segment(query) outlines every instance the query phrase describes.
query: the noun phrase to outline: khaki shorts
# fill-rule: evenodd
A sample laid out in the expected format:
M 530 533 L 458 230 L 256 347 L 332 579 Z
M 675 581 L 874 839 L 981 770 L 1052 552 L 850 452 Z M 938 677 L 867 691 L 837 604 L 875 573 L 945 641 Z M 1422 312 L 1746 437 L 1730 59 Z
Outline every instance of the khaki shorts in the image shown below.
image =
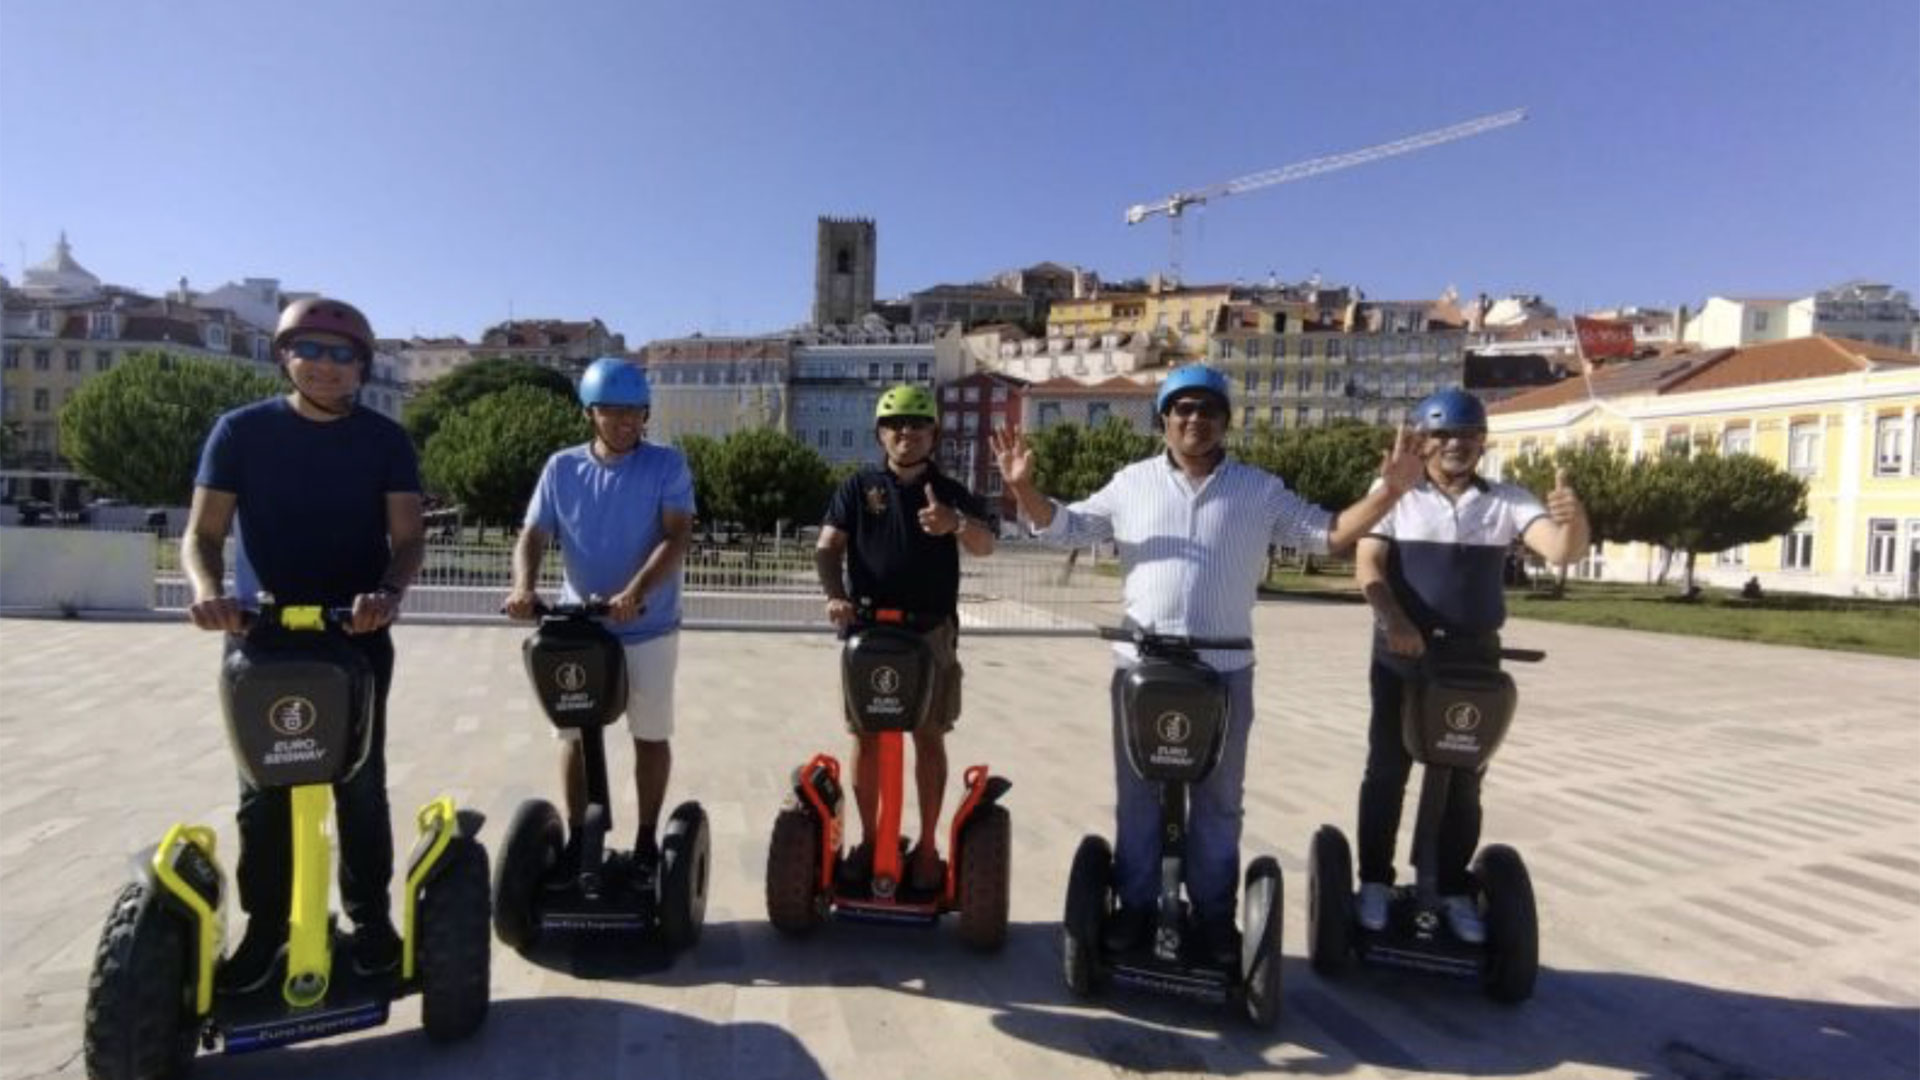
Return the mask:
M 960 714 L 962 701 L 961 689 L 963 670 L 957 658 L 958 619 L 951 619 L 924 632 L 923 636 L 931 646 L 934 657 L 933 687 L 927 716 L 924 722 L 926 728 L 944 733 L 952 730 Z M 845 709 L 843 697 L 843 713 L 849 732 L 857 731 L 851 712 Z
M 678 631 L 638 643 L 623 645 L 628 683 L 628 698 L 625 714 L 630 734 L 635 741 L 666 742 L 674 732 L 674 701 L 678 648 Z M 555 728 L 557 736 L 564 740 L 578 740 L 578 730 Z

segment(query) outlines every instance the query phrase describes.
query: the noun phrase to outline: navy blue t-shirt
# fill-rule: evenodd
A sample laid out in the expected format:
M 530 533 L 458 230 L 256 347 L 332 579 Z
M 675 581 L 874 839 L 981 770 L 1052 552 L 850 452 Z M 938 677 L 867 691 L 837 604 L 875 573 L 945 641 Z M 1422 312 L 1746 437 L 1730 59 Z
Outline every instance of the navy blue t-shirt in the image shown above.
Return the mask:
M 918 513 L 927 506 L 926 484 L 934 484 L 940 501 L 969 517 L 984 521 L 987 512 L 963 484 L 936 472 L 930 464 L 922 479 L 904 484 L 885 465 L 868 467 L 843 482 L 832 498 L 824 523 L 849 535 L 847 563 L 850 597 L 856 602 L 936 618 L 956 614 L 959 583 L 959 545 L 954 535 L 930 536 L 919 526 Z
M 273 398 L 236 409 L 218 418 L 203 449 L 195 485 L 236 495 L 237 541 L 236 594 L 250 604 L 258 590 L 270 592 L 278 603 L 341 606 L 378 586 L 391 558 L 385 495 L 421 491 L 416 453 L 402 428 L 387 417 L 361 407 L 336 421 L 313 421 L 300 416 L 285 398 Z

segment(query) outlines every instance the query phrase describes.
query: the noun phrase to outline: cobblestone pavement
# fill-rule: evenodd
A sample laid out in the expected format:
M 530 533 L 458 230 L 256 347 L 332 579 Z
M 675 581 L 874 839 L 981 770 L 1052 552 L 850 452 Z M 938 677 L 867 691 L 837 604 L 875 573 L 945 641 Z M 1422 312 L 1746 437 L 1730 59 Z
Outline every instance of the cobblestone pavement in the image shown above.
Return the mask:
M 457 1047 L 432 1047 L 417 1030 L 417 998 L 400 1004 L 386 1029 L 267 1054 L 199 1061 L 200 1077 L 968 1077 L 1250 1074 L 1740 1078 L 1913 1078 L 1920 1070 L 1920 669 L 1911 661 L 1541 624 L 1513 624 L 1508 643 L 1548 649 L 1546 664 L 1519 668 L 1521 715 L 1488 780 L 1486 835 L 1523 851 L 1540 897 L 1543 969 L 1535 1000 L 1517 1009 L 1492 1005 L 1472 987 L 1371 970 L 1324 982 L 1305 963 L 1305 848 L 1317 824 L 1350 825 L 1364 751 L 1366 612 L 1343 604 L 1264 603 L 1256 616 L 1260 655 L 1245 854 L 1276 853 L 1288 875 L 1285 1014 L 1277 1033 L 1256 1032 L 1225 1011 L 1125 993 L 1082 1003 L 1060 982 L 1057 928 L 1068 865 L 1081 834 L 1110 829 L 1105 650 L 1093 640 L 977 636 L 965 639 L 966 712 L 950 743 L 954 771 L 978 761 L 1011 778 L 1015 840 L 1011 938 L 998 956 L 964 951 L 949 924 L 927 932 L 836 923 L 797 943 L 769 930 L 761 894 L 767 836 L 790 769 L 818 749 L 842 753 L 833 641 L 824 634 L 699 632 L 683 638 L 673 800 L 699 798 L 712 816 L 715 861 L 705 937 L 677 960 L 598 944 L 550 945 L 530 959 L 495 947 L 492 1012 L 480 1035 Z M 177 624 L 0 620 L 0 1079 L 79 1075 L 82 1000 L 99 927 L 132 853 L 179 819 L 217 825 L 224 857 L 232 854 L 233 771 L 213 709 L 218 641 Z M 552 742 L 524 684 L 513 626 L 402 626 L 389 755 L 396 829 L 410 829 L 411 808 L 441 792 L 489 813 L 492 844 L 521 799 L 555 795 Z M 617 748 L 616 837 L 631 823 L 626 747 Z

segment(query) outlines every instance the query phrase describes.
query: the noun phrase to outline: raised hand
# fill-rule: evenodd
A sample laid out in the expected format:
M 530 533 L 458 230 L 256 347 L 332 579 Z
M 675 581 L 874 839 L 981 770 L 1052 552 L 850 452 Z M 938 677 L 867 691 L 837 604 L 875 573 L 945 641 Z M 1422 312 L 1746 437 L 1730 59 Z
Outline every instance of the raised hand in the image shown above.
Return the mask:
M 1403 424 L 1396 433 L 1392 446 L 1383 453 L 1380 474 L 1389 489 L 1397 494 L 1406 492 L 1417 486 L 1425 475 L 1425 462 L 1419 452 L 1420 436 Z
M 1580 501 L 1568 482 L 1567 471 L 1564 467 L 1556 468 L 1554 488 L 1548 493 L 1547 508 L 1550 519 L 1558 524 L 1565 525 L 1577 519 L 1583 511 Z
M 927 504 L 918 514 L 918 520 L 923 531 L 932 536 L 949 535 L 958 531 L 960 527 L 960 516 L 957 510 L 940 502 L 934 484 L 929 480 L 925 486 Z
M 997 428 L 990 434 L 990 443 L 1004 481 L 1008 484 L 1023 484 L 1031 481 L 1033 468 L 1032 453 L 1019 427 Z

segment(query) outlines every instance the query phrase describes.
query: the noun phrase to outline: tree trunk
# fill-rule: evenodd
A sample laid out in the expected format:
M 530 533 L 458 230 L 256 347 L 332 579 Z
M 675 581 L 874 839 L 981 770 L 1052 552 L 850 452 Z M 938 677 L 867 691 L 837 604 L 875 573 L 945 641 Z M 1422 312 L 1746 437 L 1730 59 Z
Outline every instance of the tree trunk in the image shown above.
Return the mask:
M 1694 551 L 1690 549 L 1685 552 L 1684 567 L 1684 595 L 1690 600 L 1696 597 L 1697 593 L 1694 574 L 1696 556 Z

